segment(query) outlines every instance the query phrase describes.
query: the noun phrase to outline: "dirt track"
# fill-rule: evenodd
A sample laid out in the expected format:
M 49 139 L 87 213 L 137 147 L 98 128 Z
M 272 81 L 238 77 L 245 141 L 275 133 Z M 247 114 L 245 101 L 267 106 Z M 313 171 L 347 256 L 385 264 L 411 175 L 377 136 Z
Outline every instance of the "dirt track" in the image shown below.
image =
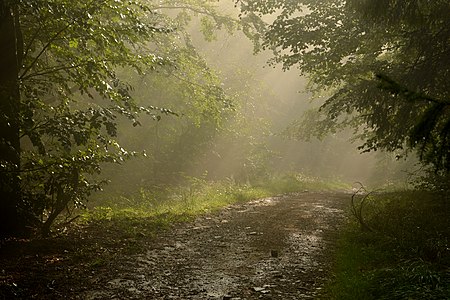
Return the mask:
M 200 217 L 194 222 L 181 224 L 163 233 L 141 254 L 126 258 L 117 265 L 114 275 L 90 279 L 95 283 L 96 288 L 84 292 L 76 297 L 82 299 L 309 299 L 317 296 L 329 271 L 329 256 L 338 227 L 343 218 L 343 208 L 348 200 L 348 194 L 324 193 L 310 193 L 306 192 L 294 195 L 269 198 L 229 207 L 217 213 Z

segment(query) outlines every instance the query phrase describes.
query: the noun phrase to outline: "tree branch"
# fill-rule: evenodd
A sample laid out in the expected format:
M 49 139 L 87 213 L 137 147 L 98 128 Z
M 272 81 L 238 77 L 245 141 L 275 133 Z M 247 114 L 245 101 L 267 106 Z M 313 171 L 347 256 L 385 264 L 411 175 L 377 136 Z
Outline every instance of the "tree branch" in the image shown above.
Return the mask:
M 38 60 L 41 56 L 50 46 L 58 37 L 61 34 L 73 24 L 75 20 L 72 20 L 74 21 L 68 24 L 56 33 L 47 43 L 41 50 L 39 53 L 30 64 L 19 77 L 20 80 L 23 80 L 25 76 L 37 62 Z

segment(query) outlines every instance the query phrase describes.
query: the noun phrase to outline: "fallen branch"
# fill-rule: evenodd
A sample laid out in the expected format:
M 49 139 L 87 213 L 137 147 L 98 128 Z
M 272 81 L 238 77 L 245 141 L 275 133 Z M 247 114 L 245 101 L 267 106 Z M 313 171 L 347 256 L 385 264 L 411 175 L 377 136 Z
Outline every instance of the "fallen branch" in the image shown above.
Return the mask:
M 362 183 L 358 182 L 355 182 L 360 185 L 360 188 L 356 190 L 353 194 L 351 198 L 351 209 L 352 213 L 355 217 L 363 230 L 373 232 L 374 230 L 368 225 L 364 219 L 363 214 L 363 210 L 364 206 L 367 202 L 367 198 L 368 200 L 370 198 L 368 197 L 376 191 L 372 191 L 367 193 L 367 190 Z M 362 192 L 366 193 L 361 200 L 358 206 L 355 200 L 356 196 L 361 193 Z

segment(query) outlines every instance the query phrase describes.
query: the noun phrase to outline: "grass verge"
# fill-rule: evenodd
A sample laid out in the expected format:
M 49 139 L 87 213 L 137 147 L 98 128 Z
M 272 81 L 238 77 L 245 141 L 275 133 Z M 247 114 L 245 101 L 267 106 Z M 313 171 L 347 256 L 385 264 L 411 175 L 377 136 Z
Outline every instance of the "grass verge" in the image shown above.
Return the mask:
M 157 229 L 166 227 L 170 224 L 189 220 L 197 215 L 210 212 L 232 204 L 280 194 L 309 190 L 340 190 L 348 188 L 346 184 L 336 181 L 326 181 L 299 174 L 292 174 L 264 181 L 253 185 L 238 185 L 230 181 L 214 182 L 209 182 L 203 179 L 191 177 L 187 179 L 186 185 L 163 189 L 142 189 L 133 196 L 121 196 L 105 197 L 96 201 L 95 206 L 83 214 L 79 224 L 98 224 L 120 233 L 119 236 L 135 237 L 141 235 L 153 234 Z
M 74 299 L 84 292 L 113 277 L 123 276 L 127 272 L 129 255 L 140 253 L 156 246 L 154 237 L 173 224 L 189 220 L 200 214 L 208 213 L 231 204 L 291 192 L 316 189 L 325 190 L 343 189 L 344 185 L 336 183 L 330 184 L 316 179 L 298 175 L 290 175 L 253 185 L 237 185 L 232 182 L 208 182 L 200 178 L 190 178 L 184 186 L 165 189 L 141 189 L 136 195 L 105 197 L 97 200 L 94 205 L 69 225 L 62 223 L 54 228 L 58 231 L 53 237 L 44 239 L 40 238 L 25 240 L 12 240 L 4 247 L 0 248 L 0 299 L 59 299 L 63 298 Z
M 138 192 L 132 195 L 122 196 L 104 196 L 95 202 L 93 208 L 83 215 L 84 220 L 106 219 L 110 220 L 115 217 L 121 217 L 127 215 L 131 217 L 145 217 L 168 214 L 181 215 L 196 215 L 223 207 L 230 204 L 283 194 L 308 190 L 314 191 L 339 190 L 349 189 L 350 185 L 337 181 L 325 180 L 300 174 L 291 174 L 265 180 L 252 184 L 239 184 L 229 181 L 210 182 L 196 177 L 188 177 L 185 184 L 177 187 L 161 188 L 143 188 Z
M 364 208 L 364 221 L 368 228 L 362 230 L 359 223 L 351 219 L 343 230 L 338 243 L 335 256 L 334 277 L 326 287 L 326 291 L 323 298 L 332 299 L 450 299 L 450 203 L 445 199 L 445 195 L 427 192 L 410 191 L 379 194 L 373 196 L 368 199 Z

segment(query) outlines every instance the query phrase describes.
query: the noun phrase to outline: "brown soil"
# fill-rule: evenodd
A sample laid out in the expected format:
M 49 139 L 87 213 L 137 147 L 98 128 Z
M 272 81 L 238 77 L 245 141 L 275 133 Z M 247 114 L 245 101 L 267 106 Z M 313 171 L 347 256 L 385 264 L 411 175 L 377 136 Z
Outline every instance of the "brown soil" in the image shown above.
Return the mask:
M 347 193 L 305 193 L 263 199 L 243 204 L 233 205 L 214 213 L 202 216 L 191 222 L 180 223 L 151 238 L 143 235 L 139 241 L 116 237 L 116 242 L 111 244 L 98 240 L 108 238 L 87 230 L 79 236 L 40 242 L 39 252 L 26 250 L 27 245 L 18 241 L 2 250 L 0 261 L 0 299 L 306 299 L 317 298 L 330 272 L 330 258 L 338 229 L 344 217 L 343 209 L 349 198 Z M 87 263 L 79 249 L 87 249 L 90 259 Z M 129 248 L 129 243 L 134 244 L 135 251 L 122 251 Z M 74 258 L 74 251 L 80 255 L 79 261 Z

